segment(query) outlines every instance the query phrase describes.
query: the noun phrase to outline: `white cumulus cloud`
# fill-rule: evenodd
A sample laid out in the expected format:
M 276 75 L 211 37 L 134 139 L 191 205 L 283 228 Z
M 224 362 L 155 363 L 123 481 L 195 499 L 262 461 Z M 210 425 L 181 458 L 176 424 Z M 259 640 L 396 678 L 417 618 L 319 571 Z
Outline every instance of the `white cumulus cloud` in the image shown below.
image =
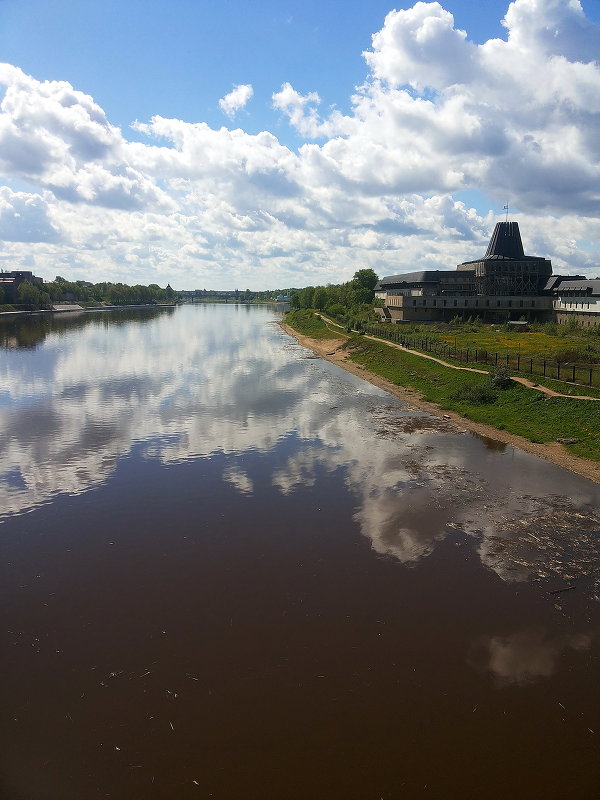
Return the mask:
M 219 108 L 225 113 L 231 120 L 239 110 L 245 107 L 253 95 L 253 88 L 251 84 L 242 84 L 234 86 L 234 89 L 219 100 Z
M 600 26 L 587 18 L 578 0 L 513 0 L 503 20 L 506 36 L 475 44 L 440 2 L 417 2 L 410 8 L 389 12 L 365 55 L 365 80 L 354 90 L 347 113 L 324 107 L 317 90 L 302 94 L 287 81 L 271 95 L 272 105 L 304 142 L 297 148 L 285 145 L 273 132 L 250 133 L 158 116 L 132 124 L 143 140 L 131 142 L 91 97 L 65 81 L 40 81 L 12 65 L 0 65 L 0 84 L 6 88 L 0 104 L 0 172 L 7 184 L 0 211 L 1 260 L 12 265 L 27 265 L 45 276 L 104 277 L 171 284 L 177 287 L 284 287 L 347 280 L 358 267 L 370 266 L 380 275 L 420 268 L 453 269 L 457 263 L 480 256 L 496 220 L 492 211 L 475 212 L 460 193 L 474 189 L 498 210 L 508 201 L 517 209 L 527 252 L 552 258 L 556 271 L 598 274 L 600 257 Z M 230 118 L 250 100 L 253 87 L 239 84 L 219 104 Z M 27 186 L 26 198 L 11 195 L 15 187 Z

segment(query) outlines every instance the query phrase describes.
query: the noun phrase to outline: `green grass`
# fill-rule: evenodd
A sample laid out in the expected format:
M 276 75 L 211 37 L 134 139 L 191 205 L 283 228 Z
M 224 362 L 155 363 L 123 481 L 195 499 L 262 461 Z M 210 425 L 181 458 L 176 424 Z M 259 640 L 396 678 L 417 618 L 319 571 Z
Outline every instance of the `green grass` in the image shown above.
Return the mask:
M 299 333 L 314 339 L 330 339 L 337 338 L 341 339 L 345 338 L 345 334 L 339 329 L 335 327 L 331 328 L 314 312 L 307 310 L 291 310 L 286 313 L 285 318 L 285 322 L 291 327 Z
M 550 378 L 514 369 L 509 369 L 510 376 L 517 376 L 525 378 L 533 383 L 549 388 L 559 393 L 575 396 L 583 396 L 596 397 L 600 398 L 600 390 L 594 388 L 589 386 L 572 384 L 565 381 L 560 381 Z M 443 354 L 429 353 L 433 356 L 458 367 L 470 367 L 489 371 L 493 369 L 493 364 L 486 364 L 482 362 L 472 362 L 468 363 L 454 359 Z
M 521 358 L 537 358 L 551 360 L 559 359 L 564 362 L 600 363 L 600 336 L 580 333 L 551 334 L 540 331 L 507 331 L 502 326 L 486 325 L 467 325 L 438 329 L 434 326 L 421 326 L 413 333 L 407 330 L 407 335 L 417 337 L 421 336 L 465 350 L 486 350 L 492 353 L 521 355 Z
M 448 369 L 424 358 L 354 335 L 348 343 L 352 360 L 395 384 L 410 387 L 420 392 L 425 400 L 436 403 L 442 408 L 455 411 L 466 417 L 524 437 L 533 442 L 549 442 L 561 438 L 575 438 L 580 441 L 566 447 L 577 455 L 600 461 L 600 405 L 594 402 L 567 398 L 548 398 L 536 391 L 515 384 L 510 389 L 496 392 L 497 398 L 489 403 L 471 403 L 463 398 L 469 397 L 468 387 L 486 386 L 488 380 L 486 376 Z

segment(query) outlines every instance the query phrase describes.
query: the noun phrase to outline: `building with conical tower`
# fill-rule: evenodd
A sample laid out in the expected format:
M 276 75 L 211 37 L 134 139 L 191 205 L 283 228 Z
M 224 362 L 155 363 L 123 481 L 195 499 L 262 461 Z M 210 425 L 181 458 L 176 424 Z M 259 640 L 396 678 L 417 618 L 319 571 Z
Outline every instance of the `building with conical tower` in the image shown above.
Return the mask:
M 541 295 L 552 273 L 551 260 L 541 257 L 525 255 L 523 247 L 518 222 L 497 222 L 485 255 L 482 259 L 461 263 L 457 268 L 460 271 L 474 271 L 475 294 L 480 295 L 507 296 L 526 296 Z
M 383 301 L 383 308 L 376 309 L 383 319 L 392 322 L 447 322 L 458 316 L 463 318 L 476 317 L 489 322 L 532 320 L 567 322 L 571 319 L 581 326 L 588 327 L 600 324 L 600 280 L 589 280 L 582 276 L 552 276 L 551 260 L 544 257 L 525 255 L 518 223 L 508 220 L 496 224 L 486 252 L 482 258 L 458 264 L 456 271 L 440 270 L 428 270 L 388 276 L 381 279 L 375 287 L 375 296 Z

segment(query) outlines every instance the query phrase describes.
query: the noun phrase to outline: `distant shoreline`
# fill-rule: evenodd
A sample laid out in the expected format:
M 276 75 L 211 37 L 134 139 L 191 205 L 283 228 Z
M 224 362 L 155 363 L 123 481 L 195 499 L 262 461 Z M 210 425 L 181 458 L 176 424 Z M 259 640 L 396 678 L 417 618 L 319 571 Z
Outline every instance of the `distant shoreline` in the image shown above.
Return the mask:
M 84 312 L 110 311 L 115 310 L 175 308 L 178 304 L 174 303 L 166 303 L 164 304 L 142 304 L 122 305 L 79 307 L 73 309 L 74 304 L 69 304 L 70 308 L 59 308 L 30 310 L 0 311 L 0 317 L 6 318 L 28 316 L 34 316 L 44 314 L 72 314 Z
M 594 482 L 600 485 L 600 463 L 576 455 L 563 448 L 559 442 L 535 443 L 521 436 L 466 418 L 455 412 L 441 409 L 438 405 L 423 400 L 418 392 L 410 388 L 394 384 L 347 359 L 347 351 L 339 349 L 340 343 L 347 338 L 340 332 L 340 338 L 324 339 L 313 339 L 297 332 L 282 320 L 280 324 L 285 332 L 320 357 L 336 365 L 393 395 L 411 407 L 438 417 L 452 420 L 457 425 L 479 436 L 497 441 L 532 454 Z

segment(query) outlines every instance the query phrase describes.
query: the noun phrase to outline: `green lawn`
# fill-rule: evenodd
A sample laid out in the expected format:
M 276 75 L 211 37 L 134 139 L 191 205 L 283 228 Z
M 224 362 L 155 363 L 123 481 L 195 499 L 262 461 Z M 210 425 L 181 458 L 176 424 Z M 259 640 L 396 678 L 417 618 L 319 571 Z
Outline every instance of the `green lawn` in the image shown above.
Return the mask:
M 285 322 L 291 327 L 299 333 L 314 339 L 330 339 L 337 338 L 342 339 L 346 338 L 345 334 L 339 329 L 335 327 L 331 328 L 314 312 L 307 310 L 300 309 L 288 311 L 285 316 Z

